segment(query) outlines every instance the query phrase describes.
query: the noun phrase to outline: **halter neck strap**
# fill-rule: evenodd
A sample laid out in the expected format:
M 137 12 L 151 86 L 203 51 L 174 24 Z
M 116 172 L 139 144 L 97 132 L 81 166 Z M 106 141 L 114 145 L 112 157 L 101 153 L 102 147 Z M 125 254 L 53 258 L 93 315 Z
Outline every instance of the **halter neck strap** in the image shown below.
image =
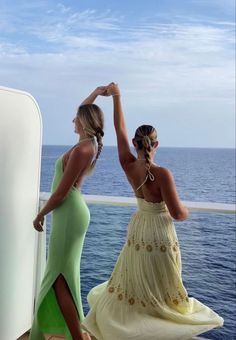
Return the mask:
M 81 139 L 77 144 L 76 143 L 74 147 L 76 147 L 80 145 L 82 143 L 86 141 L 93 141 L 96 139 L 93 137 L 87 137 L 89 138 L 85 138 Z
M 85 141 L 93 140 L 96 138 L 93 136 L 91 137 L 83 138 L 80 140 L 79 140 L 78 144 L 79 144 Z
M 155 179 L 155 178 L 151 171 L 149 170 L 151 169 L 147 169 L 147 174 L 143 182 L 136 190 L 137 191 L 145 184 L 148 179 L 153 182 Z

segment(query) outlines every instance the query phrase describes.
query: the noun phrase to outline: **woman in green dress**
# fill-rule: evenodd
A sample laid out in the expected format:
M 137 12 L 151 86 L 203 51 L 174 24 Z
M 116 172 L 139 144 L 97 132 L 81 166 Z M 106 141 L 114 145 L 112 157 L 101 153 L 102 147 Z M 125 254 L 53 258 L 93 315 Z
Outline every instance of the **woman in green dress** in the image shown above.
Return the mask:
M 84 317 L 80 292 L 80 261 L 84 239 L 90 220 L 90 215 L 89 210 L 81 193 L 80 188 L 85 176 L 89 174 L 94 167 L 102 149 L 102 142 L 104 121 L 103 113 L 99 107 L 93 103 L 98 95 L 106 95 L 106 91 L 107 87 L 103 86 L 93 91 L 81 104 L 73 121 L 75 125 L 75 133 L 79 134 L 79 142 L 64 154 L 56 161 L 54 178 L 52 185 L 52 193 L 47 203 L 38 214 L 33 223 L 36 230 L 40 232 L 44 230 L 42 227 L 45 215 L 52 211 L 52 225 L 48 251 L 48 256 L 46 269 L 37 300 L 34 319 L 30 335 L 30 340 L 40 340 L 44 339 L 44 334 L 63 334 L 66 338 L 75 340 L 90 339 L 89 335 L 82 332 L 80 325 Z
M 132 217 L 129 223 L 126 241 L 108 282 L 103 283 L 91 290 L 88 296 L 90 310 L 82 324 L 92 336 L 99 340 L 185 340 L 223 324 L 223 319 L 212 310 L 197 300 L 189 296 L 182 282 L 181 269 L 181 254 L 173 220 L 186 220 L 188 212 L 179 199 L 173 176 L 169 170 L 154 163 L 154 156 L 158 146 L 157 133 L 151 125 L 142 125 L 136 130 L 133 142 L 137 154 L 136 158 L 130 150 L 120 95 L 119 87 L 114 83 L 108 87 L 108 92 L 113 96 L 114 114 L 114 123 L 117 136 L 118 150 L 121 165 L 134 191 L 137 201 L 137 210 Z

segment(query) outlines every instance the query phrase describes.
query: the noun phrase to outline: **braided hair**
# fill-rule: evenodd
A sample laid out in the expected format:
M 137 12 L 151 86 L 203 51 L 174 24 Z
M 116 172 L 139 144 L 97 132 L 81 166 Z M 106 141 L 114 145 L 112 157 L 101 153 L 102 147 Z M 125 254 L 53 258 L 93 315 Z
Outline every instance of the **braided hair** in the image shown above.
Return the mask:
M 104 133 L 102 129 L 99 129 L 97 130 L 95 135 L 98 146 L 97 153 L 95 159 L 93 160 L 91 165 L 89 171 L 92 171 L 95 167 L 97 161 L 101 153 L 103 146 L 102 138 L 104 135 Z
M 155 142 L 157 141 L 157 132 L 155 128 L 153 126 L 149 125 L 142 125 L 136 129 L 134 140 L 137 142 L 138 148 L 138 150 L 143 150 L 145 159 L 146 161 L 146 166 L 148 172 L 151 166 L 151 152 Z
M 102 138 L 104 135 L 103 129 L 104 127 L 104 115 L 100 107 L 95 104 L 83 104 L 85 105 L 81 105 L 78 109 L 77 115 L 79 115 L 80 120 L 82 125 L 83 125 L 85 131 L 89 137 L 95 137 L 98 145 L 97 153 L 95 159 L 93 160 L 91 165 L 88 171 L 90 174 L 95 167 L 97 160 L 99 157 L 101 153 L 103 147 Z

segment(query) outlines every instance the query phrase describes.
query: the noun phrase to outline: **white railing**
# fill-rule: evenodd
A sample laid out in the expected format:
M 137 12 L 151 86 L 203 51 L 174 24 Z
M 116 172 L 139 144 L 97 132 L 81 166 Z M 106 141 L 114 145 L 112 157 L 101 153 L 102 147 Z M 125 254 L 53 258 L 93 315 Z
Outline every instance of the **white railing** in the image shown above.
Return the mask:
M 184 205 L 188 208 L 190 212 L 200 212 L 215 213 L 232 214 L 236 214 L 236 205 L 232 204 L 218 203 L 206 202 L 202 202 L 182 201 Z M 136 206 L 136 197 L 110 196 L 88 195 L 83 195 L 83 196 L 88 204 L 108 205 L 127 206 Z M 46 192 L 40 192 L 40 203 L 42 204 L 46 202 L 50 197 L 50 193 Z

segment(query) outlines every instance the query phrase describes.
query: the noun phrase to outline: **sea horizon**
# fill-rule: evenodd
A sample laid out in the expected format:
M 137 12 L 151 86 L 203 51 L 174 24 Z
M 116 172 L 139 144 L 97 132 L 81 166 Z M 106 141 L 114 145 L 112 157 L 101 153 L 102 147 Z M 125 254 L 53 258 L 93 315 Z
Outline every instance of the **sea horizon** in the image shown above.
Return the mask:
M 236 150 L 236 147 L 213 147 L 205 146 L 207 147 L 197 146 L 163 146 L 161 145 L 157 148 L 168 148 L 185 149 L 205 149 L 222 150 Z M 70 144 L 42 144 L 42 146 L 55 146 L 59 147 L 70 146 L 74 144 L 74 143 Z M 104 144 L 103 147 L 117 147 L 117 145 L 108 145 Z M 133 150 L 133 146 L 131 145 L 130 146 Z

